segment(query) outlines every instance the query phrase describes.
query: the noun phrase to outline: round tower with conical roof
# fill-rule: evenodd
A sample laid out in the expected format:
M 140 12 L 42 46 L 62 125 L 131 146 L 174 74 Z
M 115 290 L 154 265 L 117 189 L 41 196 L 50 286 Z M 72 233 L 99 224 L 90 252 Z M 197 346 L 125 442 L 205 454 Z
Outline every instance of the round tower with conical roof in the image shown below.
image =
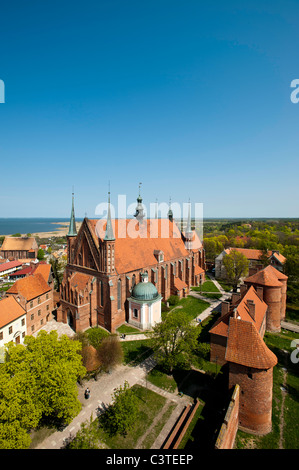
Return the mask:
M 267 331 L 278 332 L 281 330 L 281 318 L 285 317 L 286 293 L 286 276 L 278 271 L 272 266 L 270 265 L 265 268 L 250 276 L 243 281 L 247 286 L 262 287 L 263 289 L 263 299 L 268 306 L 268 309 L 266 319 L 266 327 Z

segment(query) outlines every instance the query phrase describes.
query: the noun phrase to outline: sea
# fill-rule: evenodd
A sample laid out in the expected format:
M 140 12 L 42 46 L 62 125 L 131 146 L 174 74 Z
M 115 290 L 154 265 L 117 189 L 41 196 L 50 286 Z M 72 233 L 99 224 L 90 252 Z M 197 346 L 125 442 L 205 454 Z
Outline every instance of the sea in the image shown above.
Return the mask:
M 54 231 L 61 226 L 56 224 L 57 223 L 69 222 L 69 218 L 0 218 L 0 235 L 12 235 L 18 233 L 23 234 L 41 232 L 47 232 Z M 84 219 L 76 219 L 78 222 Z

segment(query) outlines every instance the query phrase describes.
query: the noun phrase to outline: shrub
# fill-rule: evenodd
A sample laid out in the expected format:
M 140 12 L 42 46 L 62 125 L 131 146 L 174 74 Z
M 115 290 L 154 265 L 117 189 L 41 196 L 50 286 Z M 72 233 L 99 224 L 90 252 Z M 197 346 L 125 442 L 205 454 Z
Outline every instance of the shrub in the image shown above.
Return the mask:
M 168 300 L 169 304 L 173 306 L 174 306 L 178 305 L 179 301 L 180 300 L 178 296 L 174 295 L 171 295 Z

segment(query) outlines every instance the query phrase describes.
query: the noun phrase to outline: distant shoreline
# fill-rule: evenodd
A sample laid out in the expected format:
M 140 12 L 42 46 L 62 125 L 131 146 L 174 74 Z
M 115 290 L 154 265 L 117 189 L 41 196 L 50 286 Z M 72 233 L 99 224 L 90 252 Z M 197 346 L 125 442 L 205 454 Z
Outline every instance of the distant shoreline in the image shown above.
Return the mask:
M 32 232 L 31 235 L 33 237 L 44 238 L 59 237 L 66 236 L 68 231 L 69 226 L 69 222 L 52 222 L 50 223 L 54 225 L 58 225 L 61 226 L 52 231 L 48 231 Z M 76 222 L 76 226 L 77 230 L 78 231 L 82 223 L 83 222 Z M 26 233 L 22 233 L 21 236 L 25 236 L 28 234 Z M 1 235 L 4 236 L 11 236 L 15 234 L 10 234 L 8 235 Z

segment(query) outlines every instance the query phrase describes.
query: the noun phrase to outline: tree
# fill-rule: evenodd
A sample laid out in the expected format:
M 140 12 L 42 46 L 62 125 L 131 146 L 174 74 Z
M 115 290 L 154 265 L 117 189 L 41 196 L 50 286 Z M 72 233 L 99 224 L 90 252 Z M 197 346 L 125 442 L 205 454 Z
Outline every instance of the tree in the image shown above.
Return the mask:
M 192 357 L 197 346 L 197 340 L 199 333 L 198 327 L 190 324 L 190 318 L 186 312 L 176 310 L 175 312 L 164 313 L 162 321 L 154 326 L 153 330 L 147 334 L 151 339 L 151 345 L 154 351 L 158 363 L 172 374 L 173 369 L 177 366 L 190 364 Z
M 106 432 L 107 432 L 112 436 L 116 434 L 120 434 L 124 436 L 133 428 L 137 420 L 139 411 L 138 400 L 132 389 L 129 387 L 129 383 L 125 380 L 124 387 L 121 386 L 114 391 L 113 398 L 113 402 L 102 416 L 100 421 Z
M 44 259 L 44 250 L 40 248 L 38 251 L 37 255 L 37 259 L 40 261 Z
M 249 262 L 247 258 L 241 253 L 236 250 L 231 250 L 229 254 L 225 255 L 223 258 L 223 263 L 226 270 L 226 275 L 228 280 L 233 286 L 234 293 L 237 289 L 238 284 L 241 278 L 241 277 L 245 276 L 248 272 Z
M 101 345 L 97 348 L 99 360 L 100 358 L 101 365 L 104 370 L 109 370 L 118 364 L 122 363 L 123 357 L 123 350 L 117 335 L 110 335 L 102 340 Z
M 77 415 L 81 408 L 78 398 L 77 379 L 85 375 L 86 371 L 82 364 L 82 358 L 78 353 L 81 348 L 81 343 L 70 340 L 65 334 L 59 338 L 56 331 L 48 333 L 41 331 L 36 338 L 32 336 L 25 337 L 24 345 L 12 343 L 6 344 L 6 353 L 5 360 L 0 369 L 0 448 L 21 448 L 28 447 L 30 440 L 27 433 L 31 429 L 36 427 L 42 419 L 55 424 L 68 423 Z
M 70 449 L 99 449 L 104 447 L 100 443 L 97 434 L 97 430 L 92 420 L 92 415 L 91 415 L 89 424 L 87 420 L 87 422 L 81 423 L 80 428 L 75 437 L 67 446 Z

